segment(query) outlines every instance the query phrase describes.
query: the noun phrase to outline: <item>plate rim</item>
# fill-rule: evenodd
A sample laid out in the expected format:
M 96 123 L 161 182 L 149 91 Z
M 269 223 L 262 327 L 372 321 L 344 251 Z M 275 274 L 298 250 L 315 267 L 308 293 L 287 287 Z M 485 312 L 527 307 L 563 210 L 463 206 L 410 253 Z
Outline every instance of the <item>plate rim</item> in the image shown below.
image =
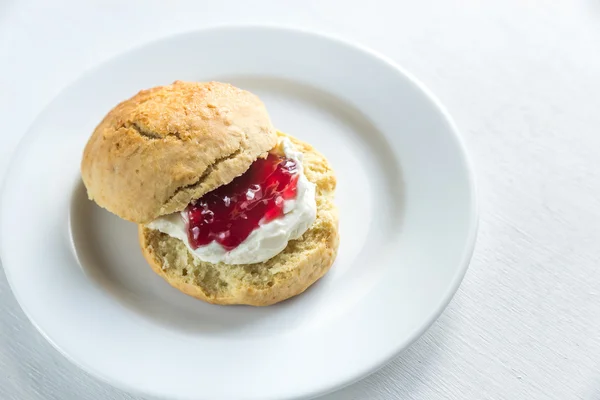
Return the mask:
M 361 372 L 335 384 L 323 385 L 287 398 L 292 399 L 310 399 L 332 393 L 359 381 L 381 369 L 424 334 L 441 315 L 447 307 L 459 288 L 469 267 L 476 245 L 479 226 L 480 207 L 476 175 L 465 141 L 453 118 L 445 106 L 430 89 L 411 73 L 388 57 L 355 40 L 344 38 L 336 34 L 319 29 L 302 27 L 292 24 L 283 25 L 272 23 L 227 23 L 223 24 L 210 24 L 197 29 L 186 30 L 166 35 L 131 46 L 111 56 L 100 60 L 71 79 L 47 102 L 42 106 L 37 114 L 30 120 L 10 158 L 9 163 L 0 185 L 0 217 L 4 212 L 4 199 L 7 195 L 9 176 L 14 173 L 16 161 L 27 146 L 27 139 L 31 129 L 53 101 L 69 90 L 81 80 L 91 75 L 108 63 L 135 51 L 163 42 L 195 34 L 206 34 L 212 32 L 256 30 L 271 33 L 284 32 L 290 34 L 298 34 L 311 37 L 315 39 L 333 42 L 337 45 L 352 49 L 389 66 L 395 70 L 419 90 L 437 111 L 446 123 L 459 150 L 464 163 L 471 204 L 468 232 L 459 267 L 437 307 L 422 324 L 403 340 L 393 345 L 393 349 L 387 356 L 371 365 L 361 368 Z M 48 343 L 64 357 L 79 368 L 93 377 L 116 388 L 132 394 L 157 396 L 156 393 L 145 392 L 139 388 L 110 378 L 100 371 L 76 359 L 50 338 L 41 326 L 35 321 L 14 289 L 10 274 L 4 266 L 2 255 L 6 253 L 2 230 L 0 228 L 0 261 L 12 293 L 29 321 Z

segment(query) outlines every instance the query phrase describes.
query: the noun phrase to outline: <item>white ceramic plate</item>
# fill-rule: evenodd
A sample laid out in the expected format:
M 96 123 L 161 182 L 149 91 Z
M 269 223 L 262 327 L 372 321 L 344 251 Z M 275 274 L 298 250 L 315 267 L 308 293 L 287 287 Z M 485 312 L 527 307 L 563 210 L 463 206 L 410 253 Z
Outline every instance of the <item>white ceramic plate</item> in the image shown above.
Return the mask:
M 2 262 L 14 294 L 33 324 L 67 358 L 102 380 L 128 390 L 174 399 L 283 399 L 313 397 L 346 385 L 375 370 L 419 337 L 447 305 L 465 273 L 475 241 L 477 220 L 473 176 L 457 131 L 446 112 L 421 85 L 394 64 L 355 45 L 314 34 L 278 28 L 228 27 L 194 32 L 168 38 L 128 52 L 92 70 L 62 92 L 35 121 L 18 148 L 6 179 L 0 217 Z M 276 127 L 309 142 L 328 157 L 338 176 L 336 200 L 340 210 L 341 247 L 330 273 L 301 296 L 275 306 L 264 308 L 212 306 L 181 294 L 155 275 L 144 261 L 137 243 L 136 228 L 87 201 L 78 171 L 82 149 L 95 126 L 112 106 L 142 89 L 178 80 L 225 80 L 256 93 L 265 101 Z

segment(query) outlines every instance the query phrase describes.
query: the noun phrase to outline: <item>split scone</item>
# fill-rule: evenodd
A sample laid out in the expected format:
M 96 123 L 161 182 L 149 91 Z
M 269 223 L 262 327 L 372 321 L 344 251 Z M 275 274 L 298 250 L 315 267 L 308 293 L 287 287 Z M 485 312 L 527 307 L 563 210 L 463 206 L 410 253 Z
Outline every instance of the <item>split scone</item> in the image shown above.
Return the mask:
M 84 151 L 81 172 L 90 199 L 122 218 L 139 224 L 139 239 L 144 256 L 154 271 L 174 287 L 191 296 L 216 304 L 270 305 L 301 293 L 326 273 L 336 257 L 339 242 L 337 209 L 332 201 L 337 180 L 326 159 L 308 144 L 275 130 L 263 104 L 255 95 L 228 84 L 216 82 L 202 83 L 178 81 L 170 85 L 145 90 L 116 106 L 95 129 Z

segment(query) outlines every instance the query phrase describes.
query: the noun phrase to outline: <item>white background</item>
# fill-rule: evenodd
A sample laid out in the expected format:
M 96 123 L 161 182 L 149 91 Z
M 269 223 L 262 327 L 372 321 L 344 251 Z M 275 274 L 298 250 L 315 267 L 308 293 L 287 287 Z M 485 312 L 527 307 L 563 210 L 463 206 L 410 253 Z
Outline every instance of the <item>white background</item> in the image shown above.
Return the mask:
M 12 151 L 34 117 L 66 85 L 90 67 L 128 49 L 169 34 L 230 22 L 250 22 L 297 26 L 335 34 L 371 47 L 403 65 L 433 90 L 452 113 L 465 138 L 477 171 L 481 205 L 480 232 L 472 264 L 458 293 L 443 315 L 418 342 L 373 376 L 320 400 L 367 399 L 600 399 L 600 0 L 562 0 L 316 1 L 242 1 L 66 1 L 0 0 L 0 177 L 5 172 Z M 50 347 L 26 319 L 9 290 L 4 275 L 0 274 L 0 399 L 11 400 L 141 400 L 85 375 Z

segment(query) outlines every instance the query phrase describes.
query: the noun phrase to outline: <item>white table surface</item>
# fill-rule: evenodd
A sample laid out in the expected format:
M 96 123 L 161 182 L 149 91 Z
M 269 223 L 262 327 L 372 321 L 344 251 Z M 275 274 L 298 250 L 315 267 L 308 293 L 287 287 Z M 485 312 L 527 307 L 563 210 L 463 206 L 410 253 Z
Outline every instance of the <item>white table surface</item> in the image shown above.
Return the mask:
M 10 154 L 34 117 L 61 89 L 88 68 L 136 45 L 174 33 L 229 22 L 275 23 L 319 30 L 357 41 L 389 56 L 419 77 L 446 104 L 463 133 L 477 170 L 481 204 L 480 232 L 473 260 L 461 287 L 448 309 L 422 338 L 378 373 L 321 400 L 366 399 L 600 399 L 600 2 L 596 0 L 444 0 L 294 1 L 273 0 L 251 1 L 128 1 L 112 0 L 82 1 L 2 0 L 0 4 L 0 176 L 4 175 Z M 102 383 L 77 369 L 48 345 L 27 320 L 9 290 L 4 274 L 0 274 L 0 400 L 39 400 L 142 400 Z

